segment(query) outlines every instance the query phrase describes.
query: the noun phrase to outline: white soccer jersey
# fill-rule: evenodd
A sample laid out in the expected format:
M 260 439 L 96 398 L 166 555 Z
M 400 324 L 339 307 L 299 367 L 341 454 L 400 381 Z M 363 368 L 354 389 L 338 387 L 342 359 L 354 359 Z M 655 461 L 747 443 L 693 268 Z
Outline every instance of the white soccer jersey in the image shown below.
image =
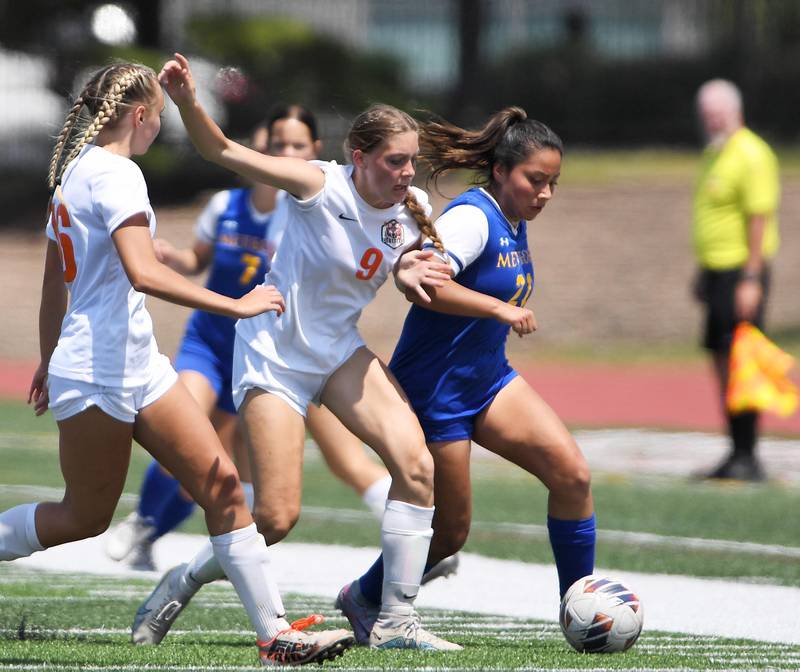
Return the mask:
M 418 241 L 419 231 L 412 215 L 401 203 L 386 209 L 374 209 L 359 196 L 352 181 L 352 166 L 342 166 L 332 162 L 313 161 L 325 172 L 325 183 L 321 192 L 304 201 L 288 197 L 286 231 L 264 283 L 276 285 L 285 298 L 286 312 L 278 318 L 273 311 L 237 322 L 237 337 L 243 339 L 265 359 L 297 372 L 326 374 L 332 372 L 363 342 L 356 326 L 362 310 L 373 298 L 387 278 L 399 256 Z M 419 202 L 430 212 L 427 193 L 412 187 Z
M 60 201 L 54 196 L 52 213 L 47 226 L 47 236 L 58 244 L 70 293 L 69 307 L 63 321 L 60 338 L 49 363 L 49 372 L 56 376 L 116 387 L 132 387 L 142 385 L 148 380 L 150 359 L 158 354 L 150 317 L 144 305 L 145 295 L 132 288 L 111 237 L 118 226 L 137 213 L 144 213 L 149 223 L 150 235 L 154 235 L 156 223 L 141 170 L 132 160 L 88 144 L 66 169 L 62 182 Z

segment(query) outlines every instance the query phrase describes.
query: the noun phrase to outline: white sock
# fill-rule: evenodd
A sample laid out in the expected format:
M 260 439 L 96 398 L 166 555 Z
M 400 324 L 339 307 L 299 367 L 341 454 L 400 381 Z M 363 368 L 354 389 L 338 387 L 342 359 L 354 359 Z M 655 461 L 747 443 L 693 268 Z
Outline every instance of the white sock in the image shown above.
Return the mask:
M 378 520 L 382 520 L 388 498 L 388 495 L 392 482 L 391 476 L 387 474 L 385 477 L 379 479 L 371 484 L 364 492 L 362 496 L 362 500 L 368 507 Z
M 44 548 L 39 541 L 35 525 L 35 513 L 38 503 L 31 503 L 14 507 L 0 514 L 0 560 L 12 560 L 23 557 L 27 557 L 35 552 L 40 551 Z
M 434 508 L 422 507 L 396 500 L 388 500 L 382 524 L 382 546 L 384 562 L 384 578 L 382 588 L 382 611 L 389 611 L 397 613 L 410 613 L 419 588 L 433 533 L 431 526 Z
M 256 524 L 252 523 L 246 527 L 223 534 L 211 537 L 215 555 L 225 573 L 233 585 L 255 629 L 259 640 L 268 641 L 281 631 L 290 627 L 285 618 L 285 612 L 277 585 L 270 573 L 267 547 L 264 538 L 257 532 Z
M 225 577 L 225 573 L 215 555 L 213 544 L 209 541 L 189 562 L 184 572 L 184 580 L 191 581 L 203 585 L 221 579 Z M 254 507 L 254 489 L 252 483 L 242 481 L 241 484 L 245 495 L 245 499 L 249 509 L 252 511 Z
M 202 585 L 224 578 L 225 573 L 214 552 L 214 548 L 210 540 L 203 547 L 189 562 L 184 572 L 184 577 Z

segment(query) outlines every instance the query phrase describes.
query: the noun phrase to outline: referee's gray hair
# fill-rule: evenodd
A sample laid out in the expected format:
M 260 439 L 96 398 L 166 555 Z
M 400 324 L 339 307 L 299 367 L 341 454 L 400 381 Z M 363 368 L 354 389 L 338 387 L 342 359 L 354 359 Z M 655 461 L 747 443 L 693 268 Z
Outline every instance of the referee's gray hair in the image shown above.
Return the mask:
M 705 82 L 698 90 L 696 97 L 696 102 L 698 106 L 702 98 L 712 93 L 719 95 L 726 99 L 737 112 L 743 113 L 743 102 L 740 89 L 732 82 L 728 80 L 720 78 L 716 78 Z

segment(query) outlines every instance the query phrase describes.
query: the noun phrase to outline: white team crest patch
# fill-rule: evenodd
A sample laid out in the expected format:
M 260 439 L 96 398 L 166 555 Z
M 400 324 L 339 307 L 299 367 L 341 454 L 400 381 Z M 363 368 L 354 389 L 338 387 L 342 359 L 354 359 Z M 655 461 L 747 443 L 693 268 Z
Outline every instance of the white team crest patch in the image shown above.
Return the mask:
M 387 220 L 382 226 L 381 231 L 381 241 L 388 246 L 394 249 L 400 246 L 404 243 L 404 232 L 402 224 L 396 219 Z

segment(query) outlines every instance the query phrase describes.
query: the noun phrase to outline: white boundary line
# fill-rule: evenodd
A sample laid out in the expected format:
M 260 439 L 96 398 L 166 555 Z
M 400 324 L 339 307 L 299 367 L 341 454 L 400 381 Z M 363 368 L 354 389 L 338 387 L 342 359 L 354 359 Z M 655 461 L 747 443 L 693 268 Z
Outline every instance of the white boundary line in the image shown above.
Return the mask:
M 692 577 L 614 571 L 611 575 L 628 582 L 641 598 L 645 614 L 645 627 L 649 629 L 704 635 L 746 638 L 764 641 L 800 644 L 796 605 L 800 604 L 800 588 L 717 580 L 705 580 Z M 463 553 L 458 575 L 426 585 L 418 599 L 418 606 L 555 621 L 558 612 L 557 577 L 553 566 L 494 559 Z M 282 591 L 324 597 L 333 601 L 340 588 L 369 567 L 376 557 L 377 549 L 282 542 L 270 548 L 271 562 Z M 51 571 L 149 577 L 155 582 L 159 577 L 158 572 L 142 573 L 111 561 L 104 554 L 102 536 L 51 549 L 14 562 L 22 566 Z M 206 543 L 206 538 L 197 535 L 169 534 L 154 546 L 155 559 L 160 571 L 187 560 Z
M 795 558 L 800 558 L 800 547 L 762 544 L 748 542 L 663 535 L 648 533 L 601 529 L 597 533 L 601 539 L 638 545 L 653 546 L 664 546 L 690 549 L 735 552 L 749 554 Z M 350 509 L 335 509 L 323 507 L 303 506 L 303 514 L 313 518 L 343 522 L 365 522 L 375 519 L 370 512 Z M 505 530 L 526 537 L 548 539 L 547 526 L 541 525 L 505 522 L 473 521 L 471 528 L 483 530 Z
M 715 539 L 662 535 L 652 533 L 599 529 L 598 534 L 600 539 L 641 546 L 661 546 L 691 550 L 718 551 L 788 558 L 800 558 L 800 547 L 766 544 Z M 370 512 L 352 509 L 339 509 L 311 506 L 303 506 L 302 514 L 309 518 L 319 520 L 330 520 L 339 522 L 374 523 L 376 519 Z M 473 521 L 472 528 L 478 530 L 501 530 L 511 532 L 520 536 L 542 539 L 548 539 L 547 527 L 543 525 L 505 522 Z M 28 485 L 2 485 L 2 491 L 6 493 L 45 499 L 62 498 L 63 488 Z M 136 504 L 137 496 L 125 492 L 119 502 L 132 506 Z

